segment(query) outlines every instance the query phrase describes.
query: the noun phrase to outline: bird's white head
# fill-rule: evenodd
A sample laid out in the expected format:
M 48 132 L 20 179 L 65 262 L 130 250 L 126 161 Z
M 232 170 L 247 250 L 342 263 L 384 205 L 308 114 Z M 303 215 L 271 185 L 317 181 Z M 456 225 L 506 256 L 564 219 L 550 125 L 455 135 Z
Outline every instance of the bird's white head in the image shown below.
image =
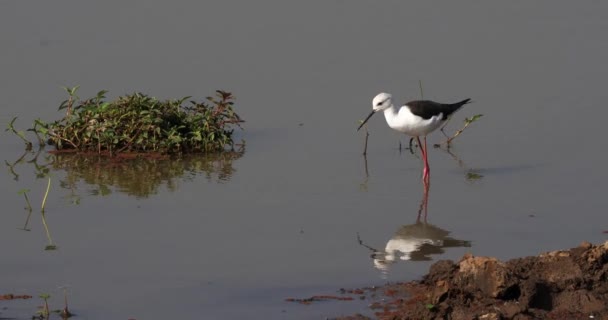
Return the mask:
M 383 92 L 376 95 L 373 99 L 372 103 L 372 107 L 375 112 L 380 111 L 382 111 L 392 106 L 392 95 L 388 93 Z
M 391 107 L 392 107 L 392 95 L 387 93 L 379 93 L 379 94 L 375 96 L 372 102 L 373 106 L 372 105 L 373 109 L 372 112 L 365 118 L 359 126 L 357 130 L 358 130 L 377 112 L 385 110 Z

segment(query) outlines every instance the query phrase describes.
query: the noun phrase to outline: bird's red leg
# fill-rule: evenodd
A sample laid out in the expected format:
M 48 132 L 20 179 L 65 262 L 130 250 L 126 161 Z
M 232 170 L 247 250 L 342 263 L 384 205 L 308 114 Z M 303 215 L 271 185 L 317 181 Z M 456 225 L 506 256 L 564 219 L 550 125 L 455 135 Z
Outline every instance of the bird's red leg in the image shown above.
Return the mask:
M 418 145 L 421 151 L 423 159 L 425 158 L 425 150 L 422 144 L 420 139 L 418 138 L 420 137 L 416 137 Z
M 423 160 L 424 164 L 423 175 L 423 179 L 426 179 L 428 176 L 428 164 L 426 151 L 426 146 L 422 144 L 421 139 L 420 141 L 419 137 L 416 137 L 417 139 L 418 144 L 421 150 Z
M 424 155 L 425 167 L 423 176 L 428 179 L 430 175 L 430 167 L 428 163 L 428 155 L 427 140 L 425 135 L 424 140 Z

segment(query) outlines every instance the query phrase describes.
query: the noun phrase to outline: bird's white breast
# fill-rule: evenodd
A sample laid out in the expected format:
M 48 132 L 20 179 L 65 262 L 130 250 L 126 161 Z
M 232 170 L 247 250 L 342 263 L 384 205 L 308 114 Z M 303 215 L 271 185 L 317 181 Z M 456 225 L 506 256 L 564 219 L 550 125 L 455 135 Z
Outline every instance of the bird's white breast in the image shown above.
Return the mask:
M 394 108 L 389 108 L 384 111 L 385 117 L 388 125 L 393 129 L 411 136 L 424 136 L 440 127 L 443 121 L 441 120 L 442 114 L 434 116 L 429 119 L 424 119 L 411 113 L 407 107 L 401 107 L 398 112 L 395 112 Z

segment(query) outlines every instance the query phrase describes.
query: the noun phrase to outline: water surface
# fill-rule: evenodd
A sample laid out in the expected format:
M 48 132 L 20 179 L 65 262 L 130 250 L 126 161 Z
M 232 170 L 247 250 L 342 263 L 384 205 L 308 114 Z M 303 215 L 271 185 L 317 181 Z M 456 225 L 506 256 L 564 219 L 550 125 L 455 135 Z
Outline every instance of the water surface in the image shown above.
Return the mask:
M 466 252 L 506 259 L 605 239 L 605 192 L 608 175 L 603 124 L 608 112 L 605 106 L 608 44 L 603 40 L 608 29 L 607 5 L 599 2 L 587 3 L 551 2 L 494 4 L 462 3 L 439 5 L 427 3 L 310 2 L 293 4 L 274 1 L 236 3 L 218 2 L 192 5 L 157 2 L 109 2 L 89 4 L 60 1 L 51 3 L 1 2 L 0 11 L 1 123 L 19 115 L 17 125 L 24 129 L 35 117 L 53 121 L 61 115 L 55 110 L 64 97 L 61 86 L 81 85 L 80 97 L 87 97 L 107 88 L 111 97 L 139 90 L 164 99 L 189 95 L 201 99 L 221 88 L 237 95 L 236 111 L 247 121 L 238 136 L 247 142 L 244 152 L 230 161 L 204 158 L 145 162 L 109 167 L 92 160 L 69 165 L 43 152 L 35 163 L 47 166 L 52 180 L 46 216 L 50 240 L 37 210 L 47 184 L 28 153 L 22 162 L 0 172 L 0 244 L 3 255 L 0 267 L 0 293 L 51 293 L 54 308 L 61 306 L 61 286 L 69 285 L 70 306 L 80 319 L 164 319 L 177 316 L 184 319 L 214 318 L 309 319 L 364 311 L 362 304 L 341 302 L 308 307 L 285 302 L 284 298 L 336 293 L 337 289 L 416 279 L 437 259 L 456 259 Z M 426 231 L 435 227 L 442 241 L 427 244 L 426 253 L 409 257 L 397 252 L 397 259 L 380 267 L 363 244 L 379 250 L 417 223 L 419 206 L 423 196 L 420 159 L 397 147 L 408 139 L 389 130 L 381 116 L 371 119 L 367 167 L 361 154 L 364 134 L 355 132 L 359 120 L 369 113 L 373 96 L 381 91 L 391 92 L 401 102 L 420 98 L 419 80 L 423 85 L 423 97 L 448 103 L 471 97 L 475 102 L 456 114 L 447 131 L 459 129 L 464 118 L 480 113 L 485 115 L 455 140 L 451 154 L 441 150 L 429 151 L 431 174 Z M 0 303 L 0 317 L 30 318 L 39 300 Z M 7 132 L 0 136 L 3 160 L 14 164 L 24 152 L 22 142 Z M 19 190 L 27 188 L 35 209 L 24 232 L 27 215 Z M 442 141 L 441 133 L 430 135 L 429 142 Z M 44 251 L 51 239 L 57 250 Z M 459 242 L 451 247 L 445 237 Z M 470 180 L 470 172 L 483 176 Z

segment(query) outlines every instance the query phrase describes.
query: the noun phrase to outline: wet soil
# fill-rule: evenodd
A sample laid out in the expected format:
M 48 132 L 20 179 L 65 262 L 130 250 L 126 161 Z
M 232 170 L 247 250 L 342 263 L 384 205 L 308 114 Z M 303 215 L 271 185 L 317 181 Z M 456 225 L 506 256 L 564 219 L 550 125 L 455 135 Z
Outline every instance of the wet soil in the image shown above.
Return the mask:
M 432 265 L 428 274 L 419 281 L 393 284 L 374 288 L 365 288 L 366 299 L 375 300 L 370 306 L 375 317 L 379 319 L 536 319 L 608 319 L 608 242 L 600 245 L 585 243 L 569 250 L 557 251 L 542 254 L 538 256 L 514 259 L 504 262 L 492 257 L 477 257 L 467 254 L 458 262 L 447 260 L 439 261 Z M 361 314 L 337 319 L 370 319 Z

